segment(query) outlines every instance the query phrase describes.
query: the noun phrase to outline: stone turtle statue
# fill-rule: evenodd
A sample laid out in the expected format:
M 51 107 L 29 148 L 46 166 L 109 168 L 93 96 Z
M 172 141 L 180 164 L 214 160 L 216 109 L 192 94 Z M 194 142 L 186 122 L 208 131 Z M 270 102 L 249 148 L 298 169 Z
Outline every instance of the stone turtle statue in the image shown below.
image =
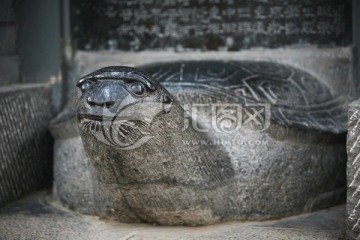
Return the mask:
M 259 220 L 282 217 L 329 207 L 344 201 L 345 191 L 345 166 L 346 158 L 345 147 L 346 115 L 345 100 L 337 96 L 322 82 L 307 72 L 287 65 L 269 62 L 231 61 L 186 61 L 182 62 L 162 63 L 143 66 L 138 69 L 127 67 L 105 67 L 78 80 L 77 109 L 78 125 L 86 152 L 95 171 L 99 187 L 103 193 L 99 198 L 103 201 L 102 216 L 126 222 L 144 222 L 168 225 L 203 225 L 232 220 Z

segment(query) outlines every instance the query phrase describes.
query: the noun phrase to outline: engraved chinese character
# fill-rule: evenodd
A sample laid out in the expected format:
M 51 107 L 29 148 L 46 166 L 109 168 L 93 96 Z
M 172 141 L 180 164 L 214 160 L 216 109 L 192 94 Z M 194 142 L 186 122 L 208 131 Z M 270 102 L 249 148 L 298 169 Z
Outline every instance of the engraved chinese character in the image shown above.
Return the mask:
M 117 33 L 118 31 L 119 35 L 128 35 L 132 30 L 132 26 L 131 26 L 127 24 L 121 24 L 123 25 L 119 25 L 121 26 L 117 28 Z
M 150 32 L 151 34 L 155 35 L 159 35 L 161 32 L 161 30 L 159 26 L 157 25 L 153 25 L 152 27 L 151 25 Z
M 125 21 L 130 21 L 128 20 L 132 19 L 133 15 L 133 13 L 131 9 L 125 9 L 123 10 L 122 10 L 120 14 L 124 22 Z
M 332 26 L 331 26 L 330 22 L 326 21 L 320 21 L 319 23 L 318 21 L 317 28 L 319 33 L 323 35 L 325 35 L 330 34 L 332 30 L 331 31 Z
M 182 5 L 182 6 L 186 7 L 190 6 L 190 4 L 189 0 L 180 0 L 180 2 Z
M 236 16 L 236 9 L 234 8 L 227 8 L 223 11 L 224 15 L 228 18 L 232 18 L 231 19 Z
M 341 35 L 345 33 L 345 24 L 343 20 L 341 19 L 343 18 L 336 17 L 333 23 L 333 31 L 337 36 Z
M 155 0 L 143 0 L 141 1 L 140 2 L 140 6 L 149 5 L 153 5 L 155 2 Z
M 303 17 L 314 17 L 316 16 L 315 11 L 316 13 L 315 8 L 307 7 L 302 9 L 302 13 Z
M 267 28 L 267 32 L 271 34 L 281 34 L 282 30 L 283 30 L 283 26 L 280 26 L 282 25 L 278 22 L 272 21 L 268 24 Z
M 146 27 L 143 25 L 139 25 L 141 26 L 137 26 L 136 28 L 134 28 L 135 35 L 136 34 L 140 36 L 144 35 L 144 34 L 146 31 Z
M 179 17 L 180 15 L 180 20 L 184 22 L 190 22 L 191 20 L 191 9 L 187 8 L 179 8 L 178 11 Z
M 330 17 L 334 14 L 332 14 L 332 9 L 328 6 L 318 6 L 317 9 L 317 15 L 320 16 Z
M 160 20 L 159 19 L 160 15 L 161 17 L 161 9 L 157 8 L 153 8 L 155 9 L 150 9 L 151 14 L 152 18 L 153 16 L 156 23 Z
M 238 31 L 241 33 L 251 32 L 252 28 L 252 26 L 251 22 L 241 22 L 237 24 L 238 26 Z
M 236 33 L 237 31 L 237 24 L 235 23 L 223 23 L 222 25 L 222 29 L 223 29 L 225 33 Z
M 233 5 L 234 4 L 234 0 L 225 0 L 226 4 L 229 5 Z
M 152 8 L 154 9 L 150 9 L 152 15 L 156 15 L 155 16 L 160 14 L 161 13 L 161 9 L 157 8 Z
M 266 18 L 266 14 L 265 9 L 263 6 L 257 6 L 254 10 L 255 18 L 262 19 Z
M 163 0 L 163 4 L 166 6 L 176 6 L 177 0 Z
M 178 36 L 177 29 L 177 25 L 171 21 L 170 21 L 165 25 L 164 34 L 166 36 L 176 37 Z
M 221 16 L 219 14 L 220 11 L 219 10 L 216 6 L 214 6 L 210 9 L 209 14 L 209 18 L 212 19 L 221 19 Z
M 270 7 L 269 10 L 270 13 L 269 14 L 270 17 L 275 18 L 279 18 L 283 17 L 283 7 L 281 6 L 272 6 L 274 7 Z
M 195 36 L 203 36 L 205 31 L 205 29 L 200 25 L 196 25 L 195 27 L 194 25 L 194 30 Z
M 105 11 L 106 16 L 107 16 L 111 18 L 115 17 L 118 13 L 116 9 L 112 6 L 109 6 Z
M 286 22 L 284 28 L 286 36 L 287 35 L 298 34 L 300 30 L 298 25 L 292 22 Z
M 131 6 L 139 4 L 139 0 L 128 0 L 126 1 L 125 1 L 127 5 L 127 6 Z
M 180 36 L 182 36 L 189 35 L 190 31 L 190 27 L 188 26 L 183 26 L 179 28 L 178 27 L 178 32 Z
M 316 32 L 316 26 L 317 26 L 315 22 L 313 21 L 304 21 L 302 24 L 302 28 L 301 32 L 305 34 L 315 34 Z
M 289 6 L 285 8 L 284 13 L 284 17 L 287 18 L 292 18 L 299 17 L 300 15 L 300 10 L 299 6 L 293 5 L 289 5 Z
M 140 10 L 135 10 L 134 13 L 134 17 L 138 20 L 147 20 L 150 16 L 147 9 L 138 9 Z
M 216 23 L 212 23 L 208 25 L 208 31 L 206 32 L 213 34 L 217 34 L 221 33 L 220 24 Z
M 258 21 L 254 23 L 253 26 L 253 30 L 257 33 L 265 33 L 265 29 L 264 22 Z
M 178 17 L 178 14 L 177 9 L 173 8 L 167 10 L 169 18 L 175 19 L 174 18 Z
M 237 8 L 237 13 L 238 17 L 243 18 L 251 17 L 251 9 L 249 7 L 246 7 L 242 8 Z
M 207 17 L 208 13 L 206 8 L 194 8 L 192 14 L 193 21 L 195 21 L 207 19 Z

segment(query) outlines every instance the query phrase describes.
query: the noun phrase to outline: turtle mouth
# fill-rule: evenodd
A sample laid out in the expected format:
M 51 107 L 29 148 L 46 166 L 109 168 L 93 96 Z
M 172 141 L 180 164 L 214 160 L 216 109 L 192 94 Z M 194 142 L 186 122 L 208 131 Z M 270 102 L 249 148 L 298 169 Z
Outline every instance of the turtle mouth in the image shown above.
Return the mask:
M 86 135 L 91 135 L 95 137 L 99 141 L 111 146 L 121 149 L 132 149 L 136 147 L 140 146 L 138 142 L 143 143 L 153 137 L 147 130 L 146 125 L 143 121 L 137 120 L 133 120 L 125 118 L 120 119 L 115 116 L 109 116 L 85 115 L 78 115 L 79 126 L 82 133 Z
M 115 116 L 107 116 L 87 115 L 79 115 L 78 118 L 81 129 L 83 133 L 92 133 L 93 135 L 97 135 L 100 133 L 108 132 L 112 135 L 112 132 L 117 131 L 123 138 L 127 137 L 129 133 L 137 129 L 141 125 L 141 121 L 137 120 L 126 119 L 122 118 L 120 119 Z
M 115 115 L 113 116 L 96 115 L 84 114 L 79 114 L 78 116 L 78 120 L 80 124 L 82 124 L 90 122 L 96 122 L 104 124 L 108 124 L 115 125 L 121 124 L 129 122 L 138 121 L 134 119 L 136 118 L 126 117 L 124 117 L 120 118 Z

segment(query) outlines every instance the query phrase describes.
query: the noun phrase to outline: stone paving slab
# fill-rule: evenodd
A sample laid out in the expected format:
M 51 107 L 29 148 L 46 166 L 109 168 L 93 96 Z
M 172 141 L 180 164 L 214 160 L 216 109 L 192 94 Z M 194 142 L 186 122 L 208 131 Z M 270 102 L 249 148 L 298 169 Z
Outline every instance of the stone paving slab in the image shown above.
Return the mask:
M 202 227 L 177 227 L 159 226 L 144 224 L 130 224 L 101 220 L 97 217 L 85 215 L 70 211 L 53 202 L 49 192 L 39 192 L 21 200 L 6 206 L 0 210 L 0 240 L 43 239 L 62 239 L 66 240 L 89 239 L 123 240 L 158 239 L 240 239 L 322 239 L 342 239 L 344 234 L 346 213 L 345 206 L 341 205 L 333 208 L 308 214 L 301 215 L 280 220 L 257 222 L 231 222 Z

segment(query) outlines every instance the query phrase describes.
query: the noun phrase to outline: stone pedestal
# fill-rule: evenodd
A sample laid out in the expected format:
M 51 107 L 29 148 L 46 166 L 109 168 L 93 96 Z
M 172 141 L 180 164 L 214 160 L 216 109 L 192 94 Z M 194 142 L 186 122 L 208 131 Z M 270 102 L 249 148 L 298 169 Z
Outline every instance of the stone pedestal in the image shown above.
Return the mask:
M 48 127 L 51 117 L 50 104 L 50 89 L 47 85 L 41 84 L 24 84 L 0 88 L 0 142 L 0 205 L 7 203 L 46 186 L 50 186 L 52 179 L 51 155 L 52 151 L 52 139 L 48 131 Z

